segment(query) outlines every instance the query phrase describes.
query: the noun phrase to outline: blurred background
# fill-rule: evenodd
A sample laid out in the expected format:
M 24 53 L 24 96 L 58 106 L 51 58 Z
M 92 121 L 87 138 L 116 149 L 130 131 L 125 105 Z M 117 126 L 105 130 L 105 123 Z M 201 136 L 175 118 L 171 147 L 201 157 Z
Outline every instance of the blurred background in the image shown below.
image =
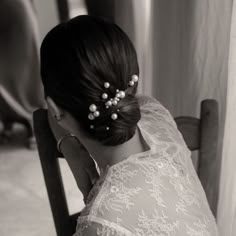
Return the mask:
M 200 103 L 203 99 L 210 98 L 216 99 L 219 103 L 220 117 L 218 152 L 218 173 L 220 193 L 218 197 L 218 205 L 217 222 L 221 236 L 231 236 L 236 235 L 236 173 L 234 169 L 236 165 L 236 122 L 236 0 L 217 0 L 213 1 L 181 0 L 177 1 L 169 0 L 23 0 L 0 0 L 0 7 L 0 235 L 34 236 L 38 235 L 56 236 L 55 231 L 32 129 L 32 112 L 39 107 L 45 106 L 39 71 L 39 50 L 40 44 L 46 33 L 55 25 L 76 15 L 85 14 L 99 15 L 108 18 L 118 24 L 129 36 L 133 42 L 137 51 L 141 71 L 139 89 L 139 93 L 156 97 L 168 108 L 173 116 L 186 115 L 199 117 Z M 60 163 L 68 197 L 70 212 L 75 212 L 83 207 L 82 196 L 76 189 L 76 185 L 66 163 L 62 159 Z

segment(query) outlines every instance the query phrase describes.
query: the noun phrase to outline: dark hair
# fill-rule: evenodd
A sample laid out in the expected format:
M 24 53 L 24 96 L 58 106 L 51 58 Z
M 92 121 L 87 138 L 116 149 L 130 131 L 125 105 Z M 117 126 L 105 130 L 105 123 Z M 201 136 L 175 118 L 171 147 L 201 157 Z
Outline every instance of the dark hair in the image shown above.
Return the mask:
M 59 24 L 48 33 L 44 39 L 41 48 L 41 74 L 45 92 L 45 96 L 50 96 L 60 106 L 71 114 L 77 119 L 80 125 L 86 134 L 105 145 L 110 146 L 121 144 L 132 138 L 137 127 L 137 123 L 140 119 L 140 111 L 138 102 L 135 96 L 137 88 L 137 82 L 134 87 L 127 86 L 133 74 L 139 75 L 139 71 L 136 52 L 133 45 L 126 34 L 115 24 L 100 18 L 85 15 L 76 17 L 64 23 Z M 117 89 L 122 90 L 126 92 L 126 96 L 118 102 L 118 105 L 106 109 L 104 101 L 101 96 L 105 91 L 110 99 L 114 97 Z M 95 104 L 100 112 L 100 116 L 91 121 L 88 118 L 90 104 Z M 112 121 L 111 114 L 116 112 L 118 108 L 118 119 Z M 110 88 L 106 89 L 104 86 L 105 81 L 110 83 Z M 94 125 L 94 129 L 89 128 L 92 123 Z M 109 131 L 105 128 L 109 126 Z

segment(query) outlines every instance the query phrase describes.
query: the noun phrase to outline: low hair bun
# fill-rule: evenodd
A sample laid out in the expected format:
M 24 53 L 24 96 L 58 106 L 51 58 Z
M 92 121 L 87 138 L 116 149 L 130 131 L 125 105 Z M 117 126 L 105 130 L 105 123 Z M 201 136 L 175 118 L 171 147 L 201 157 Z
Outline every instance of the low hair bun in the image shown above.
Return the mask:
M 118 105 L 111 107 L 105 116 L 102 120 L 102 124 L 97 124 L 94 130 L 92 131 L 95 138 L 103 144 L 107 146 L 112 146 L 119 145 L 127 141 L 132 138 L 135 133 L 137 126 L 137 124 L 141 117 L 139 105 L 138 101 L 133 94 L 127 94 L 126 97 L 119 102 Z M 111 117 L 113 113 L 117 114 L 117 119 L 113 120 Z

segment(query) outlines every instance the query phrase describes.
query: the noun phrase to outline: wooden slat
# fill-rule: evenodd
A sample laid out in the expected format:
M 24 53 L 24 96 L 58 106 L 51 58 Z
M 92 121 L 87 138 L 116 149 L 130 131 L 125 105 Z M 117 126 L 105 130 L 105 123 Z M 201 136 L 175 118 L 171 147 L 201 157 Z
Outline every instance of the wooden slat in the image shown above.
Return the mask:
M 57 233 L 58 236 L 72 235 L 75 229 L 71 224 L 67 204 L 65 193 L 58 161 L 58 153 L 56 147 L 56 142 L 50 129 L 49 124 L 47 118 L 47 111 L 42 109 L 36 111 L 33 115 L 34 121 L 34 129 L 38 147 L 39 154 L 45 181 L 51 208 Z
M 204 189 L 211 209 L 215 217 L 217 213 L 217 206 L 219 191 L 219 175 L 220 177 L 219 165 L 220 161 L 217 160 L 218 156 L 217 154 L 218 136 L 219 121 L 218 112 L 218 104 L 216 100 L 212 100 L 208 99 L 203 101 L 201 105 L 201 121 L 200 128 L 201 134 L 200 149 L 199 156 L 200 154 L 198 173 L 200 179 Z
M 179 117 L 175 118 L 178 128 L 182 134 L 185 141 L 188 147 L 192 151 L 199 149 L 198 162 L 198 166 L 197 170 L 199 178 L 206 194 L 208 201 L 210 207 L 215 218 L 217 214 L 217 207 L 219 191 L 220 165 L 221 161 L 217 159 L 220 155 L 217 155 L 218 135 L 219 118 L 218 117 L 218 104 L 216 100 L 210 99 L 206 99 L 201 104 L 201 114 L 200 119 L 195 118 L 191 117 Z
M 80 217 L 80 212 L 76 213 L 70 216 L 70 224 L 74 231 L 76 230 L 77 222 L 79 215 Z
M 200 147 L 200 128 L 199 130 L 200 124 L 200 120 L 196 118 L 184 116 L 180 117 L 175 118 L 176 123 L 179 130 L 183 136 L 184 139 L 188 147 L 191 151 L 198 150 Z

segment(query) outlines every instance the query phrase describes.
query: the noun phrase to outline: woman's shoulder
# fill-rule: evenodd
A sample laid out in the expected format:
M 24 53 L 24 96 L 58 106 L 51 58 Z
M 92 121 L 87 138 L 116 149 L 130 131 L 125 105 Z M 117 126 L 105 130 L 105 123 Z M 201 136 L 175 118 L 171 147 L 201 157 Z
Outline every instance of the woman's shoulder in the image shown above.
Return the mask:
M 173 121 L 173 118 L 168 109 L 158 100 L 156 98 L 144 95 L 136 95 L 136 97 L 137 97 L 141 112 L 143 112 L 155 115 L 160 115 L 158 116 L 165 115 L 167 119 L 167 117 L 172 119 Z
M 160 104 L 160 102 L 156 99 L 153 97 L 152 97 L 145 95 L 138 94 L 137 96 L 136 94 L 136 97 L 138 100 L 140 106 L 147 105 L 145 104 L 153 103 Z
M 146 127 L 153 128 L 151 127 L 159 128 L 161 127 L 167 129 L 172 129 L 173 131 L 177 131 L 177 126 L 175 122 L 173 117 L 167 108 L 159 101 L 155 98 L 143 95 L 137 95 L 137 98 L 140 106 L 141 116 L 141 122 L 139 123 L 145 124 Z

